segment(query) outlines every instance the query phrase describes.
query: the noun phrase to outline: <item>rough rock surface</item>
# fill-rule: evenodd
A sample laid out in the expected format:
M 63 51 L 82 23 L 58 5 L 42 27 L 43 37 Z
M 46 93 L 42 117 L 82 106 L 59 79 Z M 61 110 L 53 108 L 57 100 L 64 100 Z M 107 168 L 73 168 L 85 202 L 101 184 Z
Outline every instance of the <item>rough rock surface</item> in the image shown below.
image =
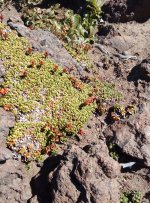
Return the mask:
M 3 108 L 0 108 L 0 136 L 7 136 L 9 132 L 9 128 L 13 127 L 15 123 L 15 119 L 14 115 L 10 112 L 5 111 Z
M 130 64 L 131 67 L 137 65 L 142 62 L 143 59 L 149 58 L 149 52 L 150 42 L 149 38 L 150 34 L 150 19 L 143 23 L 136 23 L 135 21 L 124 23 L 120 23 L 114 24 L 107 23 L 102 26 L 99 27 L 99 43 L 103 45 L 106 51 L 107 50 L 110 54 L 110 55 L 114 54 L 118 52 L 125 55 L 126 53 L 124 52 L 128 52 L 127 55 L 135 55 L 139 61 L 137 62 L 139 63 Z M 119 57 L 118 57 L 121 61 L 123 59 Z
M 103 141 L 99 144 L 94 144 L 85 146 L 84 150 L 74 145 L 68 147 L 68 149 L 63 153 L 63 158 L 54 170 L 48 174 L 47 181 L 48 181 L 47 188 L 45 189 L 50 196 L 47 202 L 56 203 L 69 203 L 82 202 L 89 203 L 93 202 L 97 203 L 101 202 L 106 203 L 110 202 L 112 203 L 119 202 L 119 190 L 117 182 L 117 177 L 120 173 L 120 168 L 119 164 L 110 157 L 108 151 L 106 144 Z M 44 195 L 39 187 L 40 182 L 43 186 L 42 181 L 42 175 L 40 172 L 33 180 L 35 190 L 35 194 L 40 199 L 44 200 Z M 38 181 L 41 179 L 41 182 Z
M 150 167 L 150 113 L 149 115 L 150 109 L 150 105 L 149 101 L 142 104 L 141 104 L 139 113 L 137 113 L 135 117 L 128 120 L 129 121 L 124 121 L 116 123 L 110 127 L 110 129 L 105 131 L 106 136 L 111 137 L 113 137 L 115 143 L 119 146 L 123 153 L 132 157 L 136 159 L 139 159 L 139 164 L 142 164 L 148 167 Z
M 6 162 L 8 160 L 12 158 L 12 152 L 4 146 L 1 146 L 0 153 L 0 164 L 2 164 Z M 1 144 L 0 143 L 0 145 L 1 145 Z
M 24 167 L 25 166 L 22 167 L 21 163 L 17 161 L 12 159 L 13 155 L 11 151 L 10 150 L 6 148 L 6 138 L 9 133 L 9 128 L 13 127 L 15 123 L 15 118 L 13 114 L 4 110 L 4 109 L 0 108 L 0 203 L 13 203 L 17 202 L 20 203 L 27 202 L 27 201 L 31 196 L 31 191 L 29 185 L 29 181 L 25 172 Z M 21 191 L 26 191 L 24 192 Z
M 31 196 L 31 192 L 28 178 L 25 171 L 19 162 L 14 160 L 7 160 L 5 164 L 0 164 L 0 203 L 22 203 L 26 203 L 27 201 Z
M 145 59 L 139 64 L 132 68 L 132 69 L 129 75 L 128 76 L 128 80 L 131 81 L 135 81 L 142 80 L 148 82 L 150 82 L 150 58 L 146 58 L 148 59 Z M 147 96 L 148 99 L 149 95 L 149 93 Z M 148 84 L 148 88 L 150 88 L 149 86 Z
M 124 35 L 121 36 L 117 35 L 118 36 L 110 37 L 112 38 L 107 41 L 111 44 L 111 47 L 117 50 L 121 53 L 125 51 L 130 49 L 133 45 L 133 41 L 131 37 Z
M 150 81 L 150 58 L 148 59 L 146 59 L 142 61 L 142 64 L 141 62 L 139 69 L 140 67 L 140 72 L 142 76 L 142 78 L 148 81 Z
M 27 201 L 31 196 L 31 190 L 29 186 L 29 181 L 28 177 L 25 172 L 24 167 L 25 166 L 22 167 L 21 163 L 17 161 L 12 159 L 13 155 L 11 151 L 10 150 L 6 148 L 6 138 L 9 133 L 9 128 L 13 127 L 15 123 L 15 118 L 13 114 L 4 110 L 4 109 L 0 108 L 0 203 L 16 203 L 14 202 L 22 203 L 26 203 Z
M 134 20 L 141 22 L 145 21 L 150 18 L 150 1 L 148 0 L 115 0 L 117 1 L 108 0 L 104 5 L 102 9 L 104 13 L 104 19 L 108 20 L 110 22 L 125 22 L 129 21 Z
M 27 201 L 31 196 L 31 190 L 29 186 L 29 181 L 28 177 L 25 172 L 25 171 L 20 162 L 17 161 L 12 159 L 13 155 L 11 151 L 10 150 L 6 148 L 6 137 L 8 136 L 9 132 L 9 128 L 13 127 L 15 123 L 15 119 L 14 115 L 10 112 L 5 111 L 3 108 L 0 108 L 0 203 L 16 203 L 14 202 L 22 203 L 26 203 Z M 21 192 L 24 191 L 26 192 Z

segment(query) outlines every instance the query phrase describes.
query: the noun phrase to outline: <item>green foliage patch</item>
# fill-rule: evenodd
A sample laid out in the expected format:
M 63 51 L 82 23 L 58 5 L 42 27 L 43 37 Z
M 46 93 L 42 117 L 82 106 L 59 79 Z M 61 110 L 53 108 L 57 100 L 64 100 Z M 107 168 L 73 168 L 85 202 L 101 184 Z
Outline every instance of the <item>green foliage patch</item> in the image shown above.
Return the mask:
M 108 148 L 110 156 L 115 160 L 118 161 L 119 157 L 119 155 L 116 149 L 116 144 L 112 143 L 109 143 Z
M 120 198 L 120 203 L 142 203 L 142 195 L 140 191 L 131 191 L 133 192 L 123 193 Z
M 97 100 L 99 101 L 99 105 L 104 102 L 109 101 L 113 99 L 115 101 L 121 98 L 122 95 L 116 91 L 112 85 L 101 83 L 100 79 L 92 78 L 86 78 L 84 83 L 79 80 L 69 73 L 68 72 L 66 67 L 60 67 L 47 57 L 49 53 L 33 53 L 32 49 L 26 39 L 22 37 L 18 37 L 17 33 L 9 28 L 0 23 L 0 59 L 2 60 L 6 70 L 4 81 L 0 88 L 0 104 L 6 111 L 11 111 L 15 114 L 17 123 L 11 131 L 7 139 L 7 144 L 9 148 L 13 150 L 15 155 L 24 158 L 25 161 L 38 159 L 43 154 L 50 152 L 56 154 L 58 144 L 65 142 L 68 135 L 74 135 L 82 131 L 81 129 L 88 120 L 92 113 L 95 109 Z
M 6 33 L 8 37 L 0 39 L 0 57 L 4 62 L 6 70 L 5 80 L 0 90 L 1 91 L 0 106 L 3 106 L 7 110 L 13 111 L 16 116 L 17 123 L 8 138 L 7 143 L 10 148 L 28 159 L 36 159 L 49 145 L 49 151 L 54 149 L 56 143 L 60 143 L 64 139 L 66 135 L 70 134 L 72 135 L 77 133 L 87 121 L 95 107 L 95 103 L 94 101 L 88 105 L 83 105 L 82 109 L 80 107 L 89 96 L 91 94 L 92 86 L 85 84 L 75 78 L 66 71 L 66 68 L 62 68 L 46 57 L 45 53 L 32 53 L 30 46 L 25 38 L 18 37 L 16 33 L 8 28 L 0 24 L 1 32 Z
M 91 48 L 91 44 L 95 39 L 94 34 L 95 36 L 95 29 L 101 14 L 101 6 L 98 2 L 97 0 L 86 0 L 86 8 L 84 12 L 74 13 L 74 11 L 69 9 L 67 10 L 63 10 L 60 6 L 60 4 L 55 4 L 46 9 L 44 8 L 37 7 L 29 8 L 22 9 L 23 15 L 23 19 L 26 25 L 32 28 L 41 28 L 46 30 L 50 30 L 52 32 L 64 42 L 66 48 L 71 54 L 74 57 L 79 61 L 83 61 L 83 60 L 88 62 L 88 59 L 86 55 L 87 51 Z M 28 1 L 27 6 L 29 3 Z

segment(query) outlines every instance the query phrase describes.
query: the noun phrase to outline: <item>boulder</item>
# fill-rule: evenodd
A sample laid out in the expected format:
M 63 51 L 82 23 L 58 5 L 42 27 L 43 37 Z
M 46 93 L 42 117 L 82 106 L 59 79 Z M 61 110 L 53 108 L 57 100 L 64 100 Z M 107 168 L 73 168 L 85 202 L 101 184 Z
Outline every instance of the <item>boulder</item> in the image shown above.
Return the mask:
M 137 164 L 141 164 L 146 167 L 150 167 L 150 113 L 149 115 L 150 109 L 150 105 L 149 101 L 145 103 L 143 103 L 143 110 L 137 113 L 134 117 L 134 119 L 132 118 L 128 119 L 127 121 L 117 122 L 108 129 L 105 132 L 105 136 L 109 137 L 113 137 L 114 143 L 118 145 L 124 155 L 124 157 L 128 157 L 127 156 L 132 158 L 132 160 L 135 160 Z
M 11 159 L 9 160 L 7 160 L 5 164 L 0 165 L 0 203 L 16 203 L 14 202 L 22 203 L 26 203 L 31 196 L 32 196 L 30 187 L 29 180 L 24 168 L 19 162 Z
M 106 203 L 112 203 L 119 202 L 119 189 L 117 179 L 120 173 L 120 165 L 114 160 L 110 156 L 106 145 L 103 141 L 98 144 L 94 143 L 86 146 L 82 149 L 80 147 L 73 145 L 68 147 L 64 152 L 62 159 L 55 169 L 51 171 L 46 175 L 47 179 L 43 182 L 38 182 L 45 175 L 40 172 L 33 180 L 34 184 L 33 185 L 36 190 L 36 194 L 38 198 L 46 202 L 57 203 L 72 203 L 76 202 L 85 203 L 89 203 L 93 202 L 97 203 L 101 202 Z M 39 186 L 40 183 L 46 187 L 43 192 Z M 45 195 L 44 191 L 48 191 Z M 49 166 L 44 166 L 45 168 Z M 51 162 L 51 160 L 48 161 Z

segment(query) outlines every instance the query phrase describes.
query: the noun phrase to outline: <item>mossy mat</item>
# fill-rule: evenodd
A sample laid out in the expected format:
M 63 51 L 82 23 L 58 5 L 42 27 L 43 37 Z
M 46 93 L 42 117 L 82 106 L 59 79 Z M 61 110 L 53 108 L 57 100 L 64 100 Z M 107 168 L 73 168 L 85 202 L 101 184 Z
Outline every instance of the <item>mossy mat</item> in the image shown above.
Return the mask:
M 87 98 L 88 99 L 92 89 L 88 84 L 84 84 L 69 73 L 65 67 L 60 67 L 51 60 L 47 58 L 46 53 L 33 53 L 32 49 L 26 39 L 18 36 L 16 32 L 11 30 L 0 23 L 1 38 L 0 36 L 0 57 L 5 67 L 6 71 L 5 78 L 1 88 L 0 106 L 4 107 L 4 109 L 12 111 L 16 116 L 16 125 L 12 130 L 7 140 L 8 147 L 21 156 L 27 159 L 37 159 L 41 153 L 45 153 L 45 150 L 48 145 L 50 150 L 55 148 L 56 143 L 60 143 L 67 134 L 76 134 L 83 126 L 87 121 L 95 107 L 95 103 L 94 102 L 89 105 L 81 106 Z

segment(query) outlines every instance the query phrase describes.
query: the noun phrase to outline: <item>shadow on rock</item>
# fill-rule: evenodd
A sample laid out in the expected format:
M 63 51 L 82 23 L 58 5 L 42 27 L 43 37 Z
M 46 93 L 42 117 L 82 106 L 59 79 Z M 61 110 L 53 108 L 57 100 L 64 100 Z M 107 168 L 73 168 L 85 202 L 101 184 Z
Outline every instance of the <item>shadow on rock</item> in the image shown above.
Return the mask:
M 49 191 L 50 186 L 49 177 L 50 172 L 51 172 L 56 168 L 57 168 L 60 163 L 61 159 L 62 161 L 62 156 L 58 155 L 58 156 L 51 157 L 46 159 L 39 173 L 34 177 L 32 179 L 30 183 L 32 191 L 32 196 L 28 202 L 29 203 L 34 202 L 34 200 L 33 200 L 35 196 L 37 197 L 36 200 L 37 198 L 36 202 L 38 201 L 40 203 L 46 203 L 51 202 L 51 195 Z
M 140 80 L 138 79 L 144 80 L 148 82 L 150 81 L 150 59 L 144 59 L 141 63 L 133 68 L 127 78 L 129 82 L 134 81 Z
M 31 4 L 27 6 L 30 8 L 36 7 L 45 8 L 49 8 L 49 7 L 54 5 L 56 4 L 60 4 L 61 7 L 74 10 L 74 12 L 78 12 L 79 10 L 80 8 L 80 10 L 86 7 L 86 0 L 81 0 L 83 1 L 79 0 L 50 0 L 52 1 L 46 0 L 41 1 L 43 0 L 35 2 L 33 3 L 35 4 Z M 19 1 L 14 1 L 14 3 L 13 1 L 14 5 L 17 9 L 18 10 L 22 9 L 21 8 Z
M 119 0 L 113 1 L 109 0 L 111 1 L 107 1 L 102 8 L 103 14 L 104 19 L 107 20 L 112 23 L 113 22 L 123 22 L 123 23 L 134 20 L 138 22 L 142 23 L 146 21 L 150 18 L 150 1 L 148 0 Z
M 128 81 L 130 82 L 134 81 L 133 82 L 138 80 L 143 78 L 141 77 L 139 67 L 140 69 L 140 65 L 138 65 L 134 67 L 133 68 L 129 74 L 127 78 Z
M 72 9 L 75 11 L 76 11 L 81 7 L 85 7 L 86 3 L 86 2 L 85 0 L 79 1 L 81 0 L 53 0 L 51 1 L 47 0 L 43 0 L 42 4 L 41 5 L 45 7 L 45 6 L 50 4 L 51 5 L 58 3 L 63 7 L 67 8 Z

